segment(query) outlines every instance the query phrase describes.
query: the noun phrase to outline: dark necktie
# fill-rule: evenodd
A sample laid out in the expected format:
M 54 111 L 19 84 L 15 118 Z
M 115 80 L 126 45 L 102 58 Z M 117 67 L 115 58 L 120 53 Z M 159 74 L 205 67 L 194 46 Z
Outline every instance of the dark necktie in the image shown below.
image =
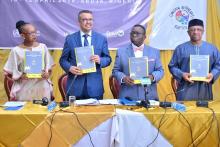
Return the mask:
M 89 44 L 88 39 L 87 39 L 89 35 L 88 34 L 84 34 L 83 36 L 84 38 L 84 46 L 89 46 Z

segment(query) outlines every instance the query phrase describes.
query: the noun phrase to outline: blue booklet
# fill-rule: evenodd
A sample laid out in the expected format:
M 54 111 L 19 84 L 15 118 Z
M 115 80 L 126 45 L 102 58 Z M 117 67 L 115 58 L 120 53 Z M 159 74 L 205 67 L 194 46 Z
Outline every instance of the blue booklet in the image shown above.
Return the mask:
M 135 84 L 140 84 L 143 82 L 141 82 L 144 77 L 145 79 L 148 75 L 148 57 L 142 57 L 138 58 L 134 57 L 130 57 L 132 58 L 129 58 L 129 70 L 130 76 L 134 81 Z
M 17 106 L 15 107 L 7 107 L 3 109 L 6 110 L 12 110 L 10 111 L 16 110 L 20 110 L 20 109 L 24 107 L 22 106 Z
M 75 48 L 75 54 L 76 58 L 77 66 L 81 68 L 82 72 L 83 73 L 87 73 L 96 72 L 96 67 L 95 62 L 91 61 L 90 60 L 91 56 L 94 55 L 94 50 L 93 46 L 86 46 L 84 47 L 79 47 Z
M 137 105 L 137 101 L 133 100 L 129 98 L 119 98 L 119 102 L 124 105 L 131 106 L 133 106 Z
M 44 55 L 43 55 L 44 53 L 40 51 L 25 51 L 24 68 L 24 72 L 25 72 L 27 77 L 30 78 L 41 78 L 42 71 L 44 68 Z
M 190 78 L 191 80 L 198 81 L 207 81 L 207 78 L 206 78 L 209 72 L 209 55 L 190 55 L 190 72 L 192 76 Z
M 23 108 L 23 107 L 26 103 L 27 102 L 15 101 L 9 101 L 7 102 L 2 106 L 5 107 L 4 110 L 18 110 L 22 108 Z

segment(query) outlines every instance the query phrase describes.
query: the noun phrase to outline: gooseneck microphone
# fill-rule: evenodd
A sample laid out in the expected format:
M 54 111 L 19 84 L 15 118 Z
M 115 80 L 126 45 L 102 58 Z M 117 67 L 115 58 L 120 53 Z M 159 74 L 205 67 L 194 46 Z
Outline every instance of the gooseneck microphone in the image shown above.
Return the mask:
M 67 97 L 69 92 L 73 85 L 77 77 L 77 75 L 74 75 L 74 77 L 69 87 L 66 92 L 65 99 L 65 101 L 68 101 L 68 97 Z
M 70 94 L 68 94 L 74 83 L 77 77 L 77 75 L 74 75 L 74 77 L 70 85 L 66 91 L 66 94 L 63 102 L 60 102 L 60 105 L 58 106 L 63 107 L 68 107 L 69 106 L 69 102 L 68 99 L 69 101 L 68 95 Z
M 171 107 L 172 103 L 171 102 L 167 102 L 167 97 L 171 95 L 176 94 L 180 92 L 182 92 L 191 87 L 192 85 L 193 87 L 193 83 L 189 84 L 189 86 L 179 90 L 175 92 L 168 93 L 165 97 L 164 101 L 162 102 L 160 102 L 159 106 L 164 108 L 169 107 Z
M 42 100 L 33 100 L 33 104 L 39 104 L 43 106 L 44 106 L 48 105 L 49 101 L 48 98 L 44 97 L 43 96 Z

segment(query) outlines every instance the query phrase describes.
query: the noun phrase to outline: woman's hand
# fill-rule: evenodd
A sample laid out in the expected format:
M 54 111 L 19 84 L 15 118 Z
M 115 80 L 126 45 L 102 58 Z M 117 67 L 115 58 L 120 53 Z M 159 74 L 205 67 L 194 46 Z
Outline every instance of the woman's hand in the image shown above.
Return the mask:
M 26 74 L 27 73 L 23 73 L 20 78 L 22 80 L 28 80 L 28 78 Z
M 50 77 L 50 73 L 52 72 L 48 72 L 44 70 L 42 70 L 42 75 L 41 75 L 43 79 L 48 79 Z

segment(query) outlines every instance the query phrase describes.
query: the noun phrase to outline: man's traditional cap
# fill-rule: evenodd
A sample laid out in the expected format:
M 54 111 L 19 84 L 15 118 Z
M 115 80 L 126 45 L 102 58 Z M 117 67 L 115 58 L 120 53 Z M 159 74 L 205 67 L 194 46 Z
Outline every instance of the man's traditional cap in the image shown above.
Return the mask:
M 200 26 L 204 27 L 203 21 L 199 19 L 194 19 L 190 20 L 188 24 L 188 28 L 189 28 L 193 26 Z

